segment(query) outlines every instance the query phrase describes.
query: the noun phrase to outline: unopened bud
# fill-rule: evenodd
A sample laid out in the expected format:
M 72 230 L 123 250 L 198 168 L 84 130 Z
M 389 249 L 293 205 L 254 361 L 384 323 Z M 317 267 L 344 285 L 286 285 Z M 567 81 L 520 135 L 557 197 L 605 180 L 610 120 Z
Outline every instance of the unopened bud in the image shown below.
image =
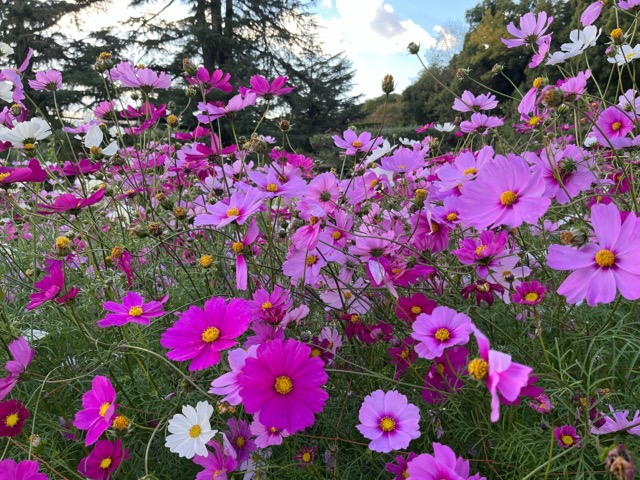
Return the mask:
M 418 54 L 420 49 L 420 45 L 413 42 L 409 43 L 409 44 L 407 48 L 409 53 L 413 55 L 417 55 Z
M 184 58 L 182 62 L 182 67 L 185 74 L 189 76 L 193 76 L 197 74 L 197 68 L 195 64 L 188 58 Z
M 382 90 L 385 94 L 389 94 L 393 92 L 395 89 L 396 85 L 395 85 L 393 76 L 388 74 L 384 76 L 382 83 Z

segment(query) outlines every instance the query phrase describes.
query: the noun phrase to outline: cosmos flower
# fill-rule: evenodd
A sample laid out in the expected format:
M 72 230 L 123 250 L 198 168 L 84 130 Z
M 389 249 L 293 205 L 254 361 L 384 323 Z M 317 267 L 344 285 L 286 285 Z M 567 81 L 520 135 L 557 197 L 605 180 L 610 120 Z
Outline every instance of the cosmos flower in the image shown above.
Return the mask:
M 592 434 L 599 435 L 623 431 L 629 434 L 640 436 L 640 409 L 635 412 L 630 420 L 628 418 L 629 414 L 629 410 L 619 411 L 615 411 L 613 405 L 608 405 L 612 416 L 604 416 L 600 418 L 604 420 L 604 424 L 598 427 L 594 425 L 590 430 Z
M 284 87 L 289 78 L 285 76 L 280 76 L 276 78 L 270 83 L 266 78 L 259 75 L 255 75 L 251 77 L 249 82 L 251 86 L 250 91 L 254 93 L 258 96 L 269 100 L 276 96 L 284 95 L 293 91 L 296 87 Z
M 79 473 L 90 480 L 109 480 L 111 476 L 119 467 L 123 459 L 127 457 L 127 449 L 123 449 L 122 444 L 122 440 L 118 438 L 113 442 L 109 440 L 102 440 L 97 442 L 89 455 L 81 460 L 78 466 Z
M 4 399 L 15 386 L 19 379 L 21 374 L 23 373 L 34 358 L 35 351 L 23 336 L 9 342 L 8 349 L 13 358 L 5 363 L 5 368 L 10 374 L 6 377 L 0 379 L 0 400 Z
M 78 214 L 82 209 L 95 204 L 102 200 L 105 194 L 105 188 L 100 188 L 93 194 L 86 198 L 80 198 L 71 193 L 63 194 L 57 197 L 52 204 L 46 205 L 38 204 L 38 213 L 42 215 L 51 215 L 57 213 L 69 212 L 73 214 Z
M 378 452 L 387 453 L 393 450 L 403 449 L 407 448 L 412 440 L 420 437 L 419 425 L 420 417 L 419 408 L 408 402 L 407 397 L 394 390 L 387 392 L 376 390 L 365 398 L 359 412 L 360 424 L 356 426 L 362 435 L 370 440 L 369 449 Z
M 464 346 L 457 346 L 448 349 L 440 356 L 435 358 L 431 367 L 425 376 L 422 394 L 423 399 L 427 402 L 433 404 L 443 403 L 449 398 L 451 394 L 461 389 L 464 385 L 464 381 L 461 377 L 467 374 L 467 361 L 469 352 Z
M 29 296 L 30 301 L 26 308 L 29 310 L 35 309 L 44 303 L 50 300 L 61 300 L 60 296 L 64 288 L 65 280 L 63 270 L 59 267 L 55 267 L 50 270 L 49 275 L 34 283 L 35 288 L 39 289 L 39 292 L 33 293 Z
M 451 447 L 435 442 L 433 443 L 434 455 L 422 454 L 409 461 L 407 467 L 408 478 L 418 480 L 486 480 L 485 477 L 480 477 L 480 474 L 469 476 L 470 468 L 469 461 L 465 460 L 461 457 L 457 457 Z
M 460 98 L 455 98 L 454 102 L 453 109 L 460 112 L 477 112 L 480 110 L 490 110 L 496 108 L 498 104 L 496 97 L 492 94 L 483 94 L 476 96 L 466 89 L 462 94 Z
M 214 410 L 212 405 L 205 401 L 197 402 L 196 408 L 189 405 L 184 405 L 182 409 L 182 414 L 175 414 L 168 424 L 168 430 L 170 434 L 166 439 L 165 446 L 169 448 L 171 452 L 176 453 L 181 457 L 190 459 L 197 455 L 203 457 L 207 457 L 209 453 L 206 447 L 207 443 L 219 432 L 211 429 L 210 420 Z
M 533 13 L 528 13 L 522 16 L 519 20 L 520 28 L 515 27 L 514 23 L 510 22 L 507 26 L 507 31 L 516 38 L 514 39 L 501 39 L 504 44 L 509 48 L 514 48 L 520 46 L 530 45 L 536 43 L 541 43 L 546 32 L 553 20 L 553 17 L 548 17 L 546 12 L 542 11 L 537 16 Z
M 341 153 L 348 156 L 355 155 L 360 152 L 371 152 L 381 145 L 382 145 L 383 141 L 382 137 L 372 138 L 371 132 L 365 131 L 358 135 L 351 128 L 343 132 L 343 138 L 335 134 L 332 138 L 336 146 L 345 150 Z
M 195 480 L 228 480 L 228 473 L 233 472 L 242 461 L 235 459 L 231 456 L 226 454 L 222 447 L 216 441 L 212 441 L 206 444 L 212 447 L 214 451 L 210 455 L 204 456 L 196 455 L 193 459 L 194 463 L 205 469 L 196 475 Z
M 328 380 L 323 361 L 316 357 L 310 357 L 311 351 L 310 347 L 293 339 L 283 340 L 273 340 L 263 345 L 258 349 L 256 358 L 247 358 L 246 362 L 238 381 L 240 385 L 240 395 L 247 413 L 256 414 L 259 421 L 264 425 L 293 434 L 306 428 L 315 422 L 315 414 L 321 412 L 329 395 L 322 387 Z
M 206 205 L 207 214 L 203 213 L 196 216 L 194 222 L 194 226 L 198 227 L 212 225 L 219 229 L 233 222 L 235 222 L 240 225 L 244 224 L 247 219 L 256 212 L 264 208 L 263 204 L 264 196 L 259 189 L 251 187 L 242 192 L 236 192 L 232 194 L 230 198 L 220 201 L 213 205 Z
M 599 0 L 589 5 L 581 14 L 580 21 L 584 27 L 592 25 L 598 18 L 601 14 L 604 4 L 604 0 Z
M 239 405 L 242 401 L 240 394 L 240 386 L 238 382 L 238 378 L 242 371 L 248 357 L 256 358 L 258 345 L 253 345 L 246 350 L 242 348 L 237 348 L 228 352 L 228 360 L 230 371 L 213 380 L 209 393 L 220 395 L 226 395 L 219 401 L 228 403 L 233 406 Z
M 12 459 L 7 459 L 0 461 L 0 470 L 5 476 L 6 480 L 47 480 L 47 475 L 43 473 L 39 473 L 39 464 L 37 461 L 25 460 L 18 463 Z
M 128 292 L 123 298 L 122 303 L 118 303 L 111 301 L 103 302 L 103 309 L 114 313 L 110 313 L 96 323 L 103 328 L 111 326 L 121 326 L 131 322 L 149 326 L 150 319 L 165 315 L 163 308 L 163 304 L 167 301 L 168 296 L 163 297 L 160 301 L 145 302 L 142 296 L 134 292 Z
M 461 122 L 460 127 L 460 131 L 464 133 L 477 133 L 484 136 L 487 134 L 490 129 L 504 125 L 504 120 L 498 117 L 489 116 L 479 113 L 473 113 L 470 120 Z
M 195 75 L 193 76 L 185 76 L 185 79 L 189 84 L 196 85 L 203 87 L 205 93 L 209 93 L 212 89 L 217 89 L 226 93 L 231 93 L 232 87 L 229 82 L 231 75 L 218 69 L 214 70 L 210 73 L 205 67 L 199 67 Z
M 87 431 L 87 435 L 85 444 L 87 446 L 94 444 L 98 439 L 102 433 L 110 427 L 116 410 L 118 406 L 115 402 L 116 398 L 116 393 L 109 379 L 103 376 L 96 376 L 92 381 L 92 388 L 83 395 L 82 401 L 83 409 L 77 412 L 73 424 L 76 428 Z
M 0 124 L 0 141 L 9 142 L 15 147 L 22 147 L 28 149 L 32 149 L 39 140 L 44 140 L 52 134 L 49 124 L 45 120 L 36 117 L 28 121 L 17 123 L 14 127 L 10 129 Z
M 415 350 L 421 358 L 429 359 L 433 359 L 442 355 L 445 349 L 457 345 L 463 345 L 467 343 L 472 330 L 472 323 L 470 318 L 466 315 L 458 312 L 446 306 L 439 306 L 434 309 L 431 314 L 420 314 L 412 325 L 413 330 L 412 337 L 420 342 L 415 346 Z
M 32 88 L 37 91 L 47 90 L 52 91 L 60 90 L 62 87 L 62 75 L 60 71 L 49 69 L 50 70 L 41 71 L 37 72 L 35 76 L 35 80 L 29 80 L 28 82 L 31 87 Z
M 231 98 L 228 102 L 226 106 L 220 106 L 210 103 L 212 102 L 206 103 L 200 102 L 198 105 L 199 110 L 203 111 L 203 114 L 194 113 L 199 122 L 206 124 L 224 116 L 230 116 L 234 115 L 239 111 L 250 106 L 255 105 L 256 99 L 256 94 L 252 92 L 246 92 L 246 95 L 239 94 Z
M 14 437 L 21 433 L 24 424 L 29 415 L 29 413 L 19 400 L 8 400 L 0 403 L 0 437 Z
M 554 428 L 554 436 L 556 439 L 558 445 L 563 448 L 568 448 L 575 445 L 580 445 L 581 437 L 577 435 L 575 427 L 571 425 L 563 425 Z
M 538 305 L 545 297 L 545 287 L 535 280 L 529 282 L 525 282 L 515 287 L 516 293 L 513 294 L 513 302 L 524 305 Z

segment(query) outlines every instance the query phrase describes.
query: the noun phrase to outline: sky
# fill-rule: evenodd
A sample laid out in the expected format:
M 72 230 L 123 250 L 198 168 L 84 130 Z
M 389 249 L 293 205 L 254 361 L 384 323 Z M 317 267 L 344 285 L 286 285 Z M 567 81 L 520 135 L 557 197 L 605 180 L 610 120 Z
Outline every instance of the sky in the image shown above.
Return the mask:
M 411 42 L 420 43 L 422 52 L 427 48 L 438 48 L 438 33 L 453 23 L 463 24 L 466 10 L 476 5 L 477 0 L 319 0 L 316 17 L 321 28 L 319 34 L 328 55 L 344 52 L 356 71 L 352 94 L 374 99 L 382 94 L 380 84 L 385 74 L 393 74 L 397 87 L 395 92 L 400 92 L 418 78 L 422 67 L 417 59 L 407 53 L 407 45 Z M 128 0 L 113 0 L 105 15 L 103 11 L 84 23 L 95 28 L 116 24 L 125 20 L 131 15 L 141 13 L 127 8 Z M 164 11 L 161 16 L 169 19 L 185 16 L 184 6 L 175 1 L 172 6 Z M 158 0 L 147 7 L 150 12 L 157 13 L 166 3 Z

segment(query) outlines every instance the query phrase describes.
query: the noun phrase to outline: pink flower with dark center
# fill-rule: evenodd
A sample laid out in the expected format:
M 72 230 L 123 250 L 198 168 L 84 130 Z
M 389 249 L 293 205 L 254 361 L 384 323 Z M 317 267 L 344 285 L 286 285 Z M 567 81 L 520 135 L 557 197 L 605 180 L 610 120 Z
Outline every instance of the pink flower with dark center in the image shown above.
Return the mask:
M 235 339 L 245 332 L 252 320 L 246 300 L 238 298 L 232 299 L 228 304 L 224 298 L 215 297 L 205 302 L 204 310 L 196 306 L 192 306 L 180 315 L 179 319 L 161 335 L 160 344 L 171 351 L 166 354 L 168 358 L 175 361 L 184 361 L 191 360 L 189 367 L 190 371 L 202 370 L 218 363 L 220 359 L 220 351 L 228 349 L 238 344 Z
M 413 331 L 411 335 L 414 339 L 419 341 L 415 348 L 416 351 L 421 358 L 432 359 L 442 355 L 445 349 L 457 345 L 463 345 L 467 343 L 472 330 L 472 323 L 470 318 L 466 315 L 458 312 L 446 306 L 435 307 L 431 314 L 420 314 L 412 325 Z
M 545 414 L 549 413 L 553 410 L 554 406 L 551 402 L 550 398 L 545 394 L 540 394 L 534 398 L 534 402 L 530 402 L 529 406 L 537 412 L 541 414 Z
M 282 444 L 283 439 L 290 436 L 289 432 L 272 427 L 268 427 L 260 423 L 255 417 L 250 427 L 251 433 L 256 436 L 255 441 L 257 448 L 266 448 L 273 445 L 278 445 Z
M 39 91 L 45 90 L 54 91 L 62 89 L 62 75 L 60 71 L 50 69 L 45 71 L 40 71 L 36 73 L 35 80 L 28 80 L 29 84 L 34 90 Z
M 313 285 L 317 283 L 321 278 L 321 270 L 327 263 L 324 250 L 319 247 L 309 250 L 304 249 L 298 250 L 294 250 L 289 252 L 285 261 L 282 265 L 282 273 L 291 278 L 291 283 L 296 284 L 301 278 L 304 284 Z
M 337 177 L 331 172 L 326 172 L 315 177 L 308 185 L 304 196 L 317 202 L 324 211 L 328 214 L 332 213 L 337 207 L 337 201 L 339 197 L 339 187 Z
M 394 151 L 391 156 L 382 158 L 380 162 L 382 169 L 396 173 L 403 174 L 412 172 L 425 165 L 424 156 L 418 151 L 409 148 L 401 147 Z
M 102 440 L 97 442 L 89 455 L 81 460 L 78 466 L 79 473 L 90 480 L 109 480 L 111 476 L 119 467 L 123 459 L 128 457 L 127 449 L 123 449 L 121 439 L 116 439 L 114 443 L 109 440 Z
M 238 381 L 240 385 L 240 394 L 247 413 L 255 414 L 261 424 L 280 431 L 285 430 L 291 434 L 301 431 L 312 425 L 315 420 L 315 414 L 321 412 L 329 395 L 322 387 L 329 379 L 324 369 L 324 363 L 319 358 L 310 356 L 311 350 L 309 346 L 293 339 L 284 341 L 273 340 L 258 347 L 257 358 L 247 358 L 246 362 Z
M 476 96 L 466 89 L 462 94 L 460 98 L 455 98 L 453 108 L 454 110 L 462 112 L 477 112 L 480 110 L 490 110 L 496 108 L 498 104 L 496 97 L 492 94 L 483 94 Z
M 519 21 L 520 28 L 515 27 L 513 21 L 507 25 L 508 32 L 516 38 L 514 39 L 502 39 L 502 42 L 509 48 L 513 48 L 542 42 L 543 37 L 553 20 L 553 17 L 548 17 L 546 12 L 542 11 L 537 16 L 533 13 L 528 13 L 522 16 Z
M 19 400 L 8 400 L 0 403 L 0 437 L 14 437 L 21 433 L 23 427 L 26 420 L 29 416 L 29 413 Z
M 242 192 L 237 192 L 232 194 L 230 198 L 218 202 L 212 206 L 206 205 L 207 214 L 200 214 L 195 217 L 194 226 L 198 227 L 212 225 L 219 229 L 233 222 L 235 222 L 240 225 L 244 224 L 247 219 L 256 212 L 264 208 L 264 197 L 261 191 L 256 188 L 251 187 Z
M 464 133 L 477 133 L 484 136 L 488 133 L 489 129 L 496 128 L 504 124 L 504 120 L 498 117 L 489 116 L 479 113 L 474 113 L 469 121 L 463 121 L 460 125 L 460 131 Z
M 563 448 L 569 448 L 575 445 L 579 448 L 581 439 L 577 434 L 575 427 L 571 425 L 563 425 L 554 428 L 554 436 L 556 439 L 558 445 Z
M 464 238 L 461 243 L 461 248 L 450 252 L 464 265 L 476 265 L 478 274 L 480 278 L 486 278 L 489 273 L 489 268 L 497 266 L 500 262 L 500 259 L 506 255 L 505 249 L 509 236 L 508 231 L 503 231 L 496 234 L 493 230 L 482 231 L 479 238 Z
M 103 328 L 111 326 L 121 326 L 131 322 L 145 325 L 149 325 L 151 318 L 162 316 L 166 313 L 163 309 L 163 304 L 167 301 L 168 296 L 163 297 L 160 301 L 145 302 L 142 296 L 134 292 L 128 292 L 124 297 L 121 303 L 109 301 L 103 303 L 103 309 L 112 312 L 108 314 L 96 323 Z
M 356 427 L 364 437 L 370 440 L 369 449 L 378 452 L 387 453 L 393 450 L 398 450 L 407 448 L 412 440 L 420 436 L 419 426 L 420 414 L 418 407 L 408 402 L 407 397 L 394 390 L 387 392 L 376 390 L 365 398 L 359 412 L 359 419 L 361 423 Z
M 87 435 L 85 445 L 88 446 L 94 444 L 103 432 L 109 428 L 118 406 L 115 402 L 116 398 L 116 393 L 109 379 L 103 376 L 96 376 L 92 381 L 92 389 L 86 392 L 83 396 L 82 401 L 83 409 L 77 412 L 73 424 L 76 428 L 87 431 Z
M 28 343 L 24 337 L 20 337 L 9 343 L 8 350 L 13 358 L 5 363 L 5 368 L 10 374 L 6 377 L 0 379 L 0 400 L 4 399 L 15 386 L 18 381 L 20 376 L 26 369 L 33 359 L 35 351 Z
M 588 305 L 594 306 L 600 303 L 611 303 L 615 298 L 618 290 L 625 299 L 632 300 L 640 299 L 640 231 L 637 227 L 637 216 L 631 212 L 622 223 L 621 213 L 615 204 L 595 204 L 591 209 L 591 221 L 597 241 L 589 243 L 578 250 L 570 246 L 550 245 L 547 257 L 548 266 L 556 270 L 574 270 L 559 287 L 557 294 L 566 296 L 567 303 L 574 304 L 586 299 Z
M 229 443 L 234 450 L 236 455 L 235 458 L 239 465 L 241 464 L 249 458 L 250 454 L 254 452 L 257 447 L 254 440 L 252 439 L 253 435 L 248 424 L 244 421 L 232 417 L 226 421 L 230 431 L 224 433 Z

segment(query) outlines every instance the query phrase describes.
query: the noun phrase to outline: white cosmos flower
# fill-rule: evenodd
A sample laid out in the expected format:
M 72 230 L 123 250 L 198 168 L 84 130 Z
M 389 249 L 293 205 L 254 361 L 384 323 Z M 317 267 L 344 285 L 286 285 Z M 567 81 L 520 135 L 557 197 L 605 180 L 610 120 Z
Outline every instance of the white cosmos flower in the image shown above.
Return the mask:
M 566 43 L 561 45 L 561 51 L 555 52 L 549 57 L 546 63 L 548 65 L 556 65 L 562 63 L 568 59 L 579 55 L 585 52 L 589 48 L 596 45 L 597 40 L 601 34 L 601 29 L 598 29 L 596 26 L 590 25 L 581 30 L 575 30 L 571 31 L 570 36 L 571 43 Z
M 33 144 L 39 140 L 45 139 L 52 133 L 47 122 L 39 118 L 34 118 L 28 121 L 17 123 L 13 129 L 10 129 L 4 126 L 0 126 L 0 141 L 11 142 L 14 147 L 23 146 L 26 144 Z
M 214 410 L 212 405 L 207 402 L 202 401 L 197 403 L 196 408 L 189 405 L 183 405 L 182 414 L 177 414 L 169 421 L 168 430 L 171 434 L 166 439 L 165 446 L 169 448 L 171 452 L 176 453 L 181 457 L 190 459 L 197 455 L 205 457 L 209 455 L 206 445 L 219 431 L 211 429 L 210 420 Z
M 449 122 L 447 122 L 443 124 L 438 124 L 434 126 L 434 129 L 441 132 L 446 132 L 446 133 L 454 131 L 456 127 L 453 123 Z
M 107 156 L 111 156 L 117 153 L 118 148 L 116 140 L 112 142 L 105 148 L 100 150 L 100 146 L 104 138 L 103 133 L 99 126 L 94 124 L 89 129 L 85 137 L 84 143 L 85 147 L 89 150 L 94 150 L 90 153 L 100 153 Z
M 0 99 L 1 99 L 6 102 L 11 103 L 13 99 L 12 92 L 13 85 L 11 82 L 5 81 L 1 81 L 0 84 Z
M 623 66 L 627 63 L 629 63 L 634 60 L 640 56 L 640 44 L 639 44 L 632 48 L 630 45 L 622 45 L 619 49 L 617 54 L 612 58 L 610 57 L 606 59 L 611 63 L 615 63 L 619 66 Z
M 14 49 L 9 45 L 3 42 L 0 42 L 0 57 L 4 57 L 10 55 L 14 53 Z
M 374 162 L 382 157 L 387 154 L 393 151 L 398 145 L 391 146 L 388 140 L 385 139 L 382 145 L 372 151 L 365 161 L 367 165 Z

